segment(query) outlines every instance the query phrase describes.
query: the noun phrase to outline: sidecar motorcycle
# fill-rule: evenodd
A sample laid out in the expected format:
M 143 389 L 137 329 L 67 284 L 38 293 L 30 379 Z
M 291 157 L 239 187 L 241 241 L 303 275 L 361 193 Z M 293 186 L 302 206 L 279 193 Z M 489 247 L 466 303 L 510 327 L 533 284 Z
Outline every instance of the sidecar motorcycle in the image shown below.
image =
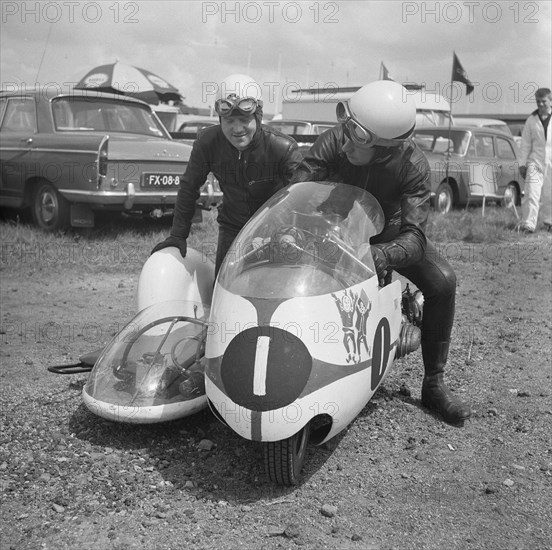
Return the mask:
M 344 184 L 304 182 L 285 188 L 270 199 L 241 230 L 225 259 L 215 282 L 213 263 L 192 248 L 184 259 L 176 248 L 166 248 L 150 256 L 142 269 L 138 287 L 138 314 L 98 355 L 87 358 L 83 370 L 72 370 L 71 366 L 50 368 L 55 372 L 91 372 L 82 394 L 85 405 L 96 415 L 119 422 L 150 423 L 182 418 L 209 406 L 218 418 L 241 437 L 263 444 L 266 473 L 273 482 L 283 485 L 297 485 L 306 454 L 307 443 L 323 444 L 348 426 L 363 409 L 386 376 L 394 360 L 416 349 L 420 345 L 421 293 L 402 292 L 400 281 L 379 282 L 370 251 L 370 238 L 382 231 L 385 217 L 375 198 L 364 190 Z

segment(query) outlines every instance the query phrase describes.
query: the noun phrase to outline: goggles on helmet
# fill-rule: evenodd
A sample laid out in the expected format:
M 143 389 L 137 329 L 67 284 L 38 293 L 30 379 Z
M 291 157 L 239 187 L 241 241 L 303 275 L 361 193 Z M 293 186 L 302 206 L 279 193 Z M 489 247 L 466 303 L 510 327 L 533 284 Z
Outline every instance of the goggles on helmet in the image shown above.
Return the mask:
M 263 106 L 262 100 L 257 100 L 253 98 L 241 98 L 234 96 L 230 96 L 226 98 L 218 99 L 215 103 L 215 110 L 220 117 L 227 117 L 234 113 L 237 109 L 240 115 L 247 116 L 253 115 L 256 112 L 257 108 Z
M 348 136 L 355 142 L 361 145 L 369 145 L 375 142 L 378 138 L 375 134 L 363 126 L 357 121 L 354 118 L 350 110 L 348 99 L 347 101 L 338 103 L 336 109 L 337 120 L 341 123 L 343 123 L 347 131 Z

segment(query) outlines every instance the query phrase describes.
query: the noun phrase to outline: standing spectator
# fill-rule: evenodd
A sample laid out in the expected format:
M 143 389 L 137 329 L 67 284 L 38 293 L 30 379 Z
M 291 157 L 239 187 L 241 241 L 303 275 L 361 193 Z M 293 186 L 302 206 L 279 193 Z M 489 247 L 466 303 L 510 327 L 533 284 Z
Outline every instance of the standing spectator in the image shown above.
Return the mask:
M 539 88 L 535 94 L 537 108 L 528 118 L 522 131 L 520 169 L 520 173 L 525 179 L 525 195 L 522 207 L 522 218 L 518 228 L 525 233 L 533 233 L 537 227 L 540 203 L 542 203 L 542 215 L 545 229 L 552 232 L 552 128 L 550 128 L 550 122 L 552 110 L 552 91 L 548 88 Z

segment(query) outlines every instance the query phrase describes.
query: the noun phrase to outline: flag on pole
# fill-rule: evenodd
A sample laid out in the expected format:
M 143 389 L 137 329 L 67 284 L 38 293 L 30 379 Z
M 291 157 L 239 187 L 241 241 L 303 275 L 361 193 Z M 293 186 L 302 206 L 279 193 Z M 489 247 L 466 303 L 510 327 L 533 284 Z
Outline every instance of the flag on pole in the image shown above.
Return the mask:
M 381 62 L 380 71 L 380 80 L 389 80 L 394 81 L 389 72 L 383 62 Z
M 453 58 L 452 81 L 456 81 L 464 83 L 466 86 L 466 95 L 469 95 L 474 89 L 473 85 L 469 79 L 466 72 L 463 68 L 455 52 L 453 52 Z

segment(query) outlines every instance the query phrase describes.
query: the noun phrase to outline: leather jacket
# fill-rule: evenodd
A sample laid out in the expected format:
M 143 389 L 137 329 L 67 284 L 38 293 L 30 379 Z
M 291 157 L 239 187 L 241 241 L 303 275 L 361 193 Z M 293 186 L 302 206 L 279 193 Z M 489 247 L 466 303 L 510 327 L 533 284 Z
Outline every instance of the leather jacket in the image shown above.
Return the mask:
M 250 145 L 244 151 L 238 151 L 223 135 L 220 125 L 205 128 L 194 142 L 189 162 L 178 191 L 171 236 L 187 239 L 195 209 L 195 204 L 208 173 L 212 172 L 218 180 L 223 194 L 223 201 L 219 209 L 217 221 L 220 225 L 235 230 L 240 230 L 261 205 L 277 191 L 288 185 L 302 157 L 294 140 L 275 129 L 262 125 L 258 122 L 256 132 Z
M 314 144 L 299 167 L 294 181 L 327 181 L 340 182 L 363 188 L 374 196 L 382 207 L 385 217 L 385 226 L 383 231 L 371 240 L 372 243 L 386 243 L 379 246 L 384 252 L 391 267 L 400 268 L 415 264 L 423 258 L 426 245 L 425 229 L 430 205 L 430 196 L 429 185 L 430 169 L 425 155 L 413 142 L 408 141 L 399 147 L 375 147 L 376 151 L 374 159 L 367 165 L 357 166 L 350 163 L 342 149 L 345 143 L 345 138 L 342 125 L 339 124 L 323 133 Z

